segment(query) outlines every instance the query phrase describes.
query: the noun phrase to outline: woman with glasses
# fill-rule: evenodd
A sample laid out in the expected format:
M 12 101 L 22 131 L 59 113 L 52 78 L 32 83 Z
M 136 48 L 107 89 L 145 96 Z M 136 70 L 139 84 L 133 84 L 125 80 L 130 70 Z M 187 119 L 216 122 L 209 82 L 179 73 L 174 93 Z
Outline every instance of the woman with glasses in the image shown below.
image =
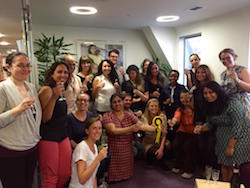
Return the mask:
M 42 113 L 41 112 L 41 108 L 36 89 L 33 84 L 27 82 L 31 71 L 31 67 L 28 56 L 23 53 L 18 52 L 12 54 L 7 61 L 8 71 L 10 73 L 10 77 L 0 83 L 0 180 L 2 181 L 3 187 L 7 188 L 11 187 L 30 188 L 32 183 L 37 160 L 37 145 L 40 139 L 39 131 Z
M 89 97 L 88 95 L 84 93 L 80 93 L 77 97 L 76 102 L 77 110 L 73 112 L 68 115 L 68 134 L 70 139 L 71 145 L 71 146 L 74 150 L 78 143 L 79 143 L 87 136 L 85 130 L 85 128 L 89 120 L 93 115 L 94 114 L 88 111 L 89 103 Z
M 246 110 L 246 114 L 250 119 L 250 74 L 246 67 L 241 66 L 236 64 L 236 60 L 238 56 L 234 51 L 233 49 L 227 48 L 226 48 L 219 53 L 219 58 L 220 60 L 226 68 L 226 70 L 221 73 L 221 81 L 222 79 L 221 85 L 227 94 L 229 95 L 237 98 L 241 101 L 243 105 Z

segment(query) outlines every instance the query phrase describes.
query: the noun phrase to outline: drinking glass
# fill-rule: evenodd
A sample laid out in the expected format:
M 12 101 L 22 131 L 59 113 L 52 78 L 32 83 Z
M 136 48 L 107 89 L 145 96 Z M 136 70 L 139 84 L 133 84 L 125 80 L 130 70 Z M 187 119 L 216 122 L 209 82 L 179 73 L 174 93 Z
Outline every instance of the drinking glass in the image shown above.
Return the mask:
M 219 180 L 220 170 L 216 169 L 213 169 L 212 173 L 212 177 L 213 181 L 218 181 Z
M 33 93 L 29 88 L 28 90 L 28 95 L 30 98 L 31 99 L 35 101 L 35 99 Z M 31 110 L 34 117 L 36 116 L 36 110 L 35 105 L 32 105 L 30 109 Z
M 206 165 L 205 170 L 206 179 L 209 180 L 211 179 L 212 171 L 212 167 L 211 166 L 207 166 Z
M 65 101 L 66 99 L 65 100 L 64 96 L 62 91 L 60 95 L 59 101 Z M 57 85 L 64 85 L 64 83 L 62 82 L 57 82 Z

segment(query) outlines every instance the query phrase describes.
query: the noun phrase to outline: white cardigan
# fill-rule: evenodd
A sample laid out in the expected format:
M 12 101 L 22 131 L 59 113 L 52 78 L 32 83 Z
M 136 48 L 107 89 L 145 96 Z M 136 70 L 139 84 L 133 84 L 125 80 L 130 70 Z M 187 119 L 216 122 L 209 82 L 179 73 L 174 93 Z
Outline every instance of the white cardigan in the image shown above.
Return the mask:
M 37 92 L 33 84 L 26 82 L 25 83 L 27 87 L 32 93 L 35 99 L 36 119 L 34 119 L 33 115 L 31 110 L 29 109 L 23 112 L 14 118 L 11 113 L 11 109 L 20 104 L 23 99 L 22 96 L 13 82 L 9 77 L 8 79 L 0 83 L 0 146 L 13 150 L 22 151 L 30 149 L 38 143 L 40 139 L 40 133 L 39 135 L 42 112 Z

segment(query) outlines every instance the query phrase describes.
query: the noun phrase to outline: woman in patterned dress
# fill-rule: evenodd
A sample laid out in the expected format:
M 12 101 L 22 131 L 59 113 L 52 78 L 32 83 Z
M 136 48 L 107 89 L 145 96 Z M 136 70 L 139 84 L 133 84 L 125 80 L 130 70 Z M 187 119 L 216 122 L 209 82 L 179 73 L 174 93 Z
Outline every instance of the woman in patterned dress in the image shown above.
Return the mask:
M 133 147 L 132 143 L 133 139 L 133 132 L 137 132 L 139 125 L 138 118 L 128 111 L 124 111 L 123 107 L 123 103 L 121 97 L 116 94 L 112 95 L 110 100 L 111 106 L 112 111 L 104 114 L 103 119 L 103 124 L 107 131 L 108 137 L 108 145 L 111 157 L 108 181 L 110 182 L 114 182 L 123 180 L 128 179 L 133 175 L 133 166 L 134 162 L 133 153 Z
M 202 131 L 208 131 L 213 127 L 217 127 L 216 138 L 216 144 L 215 153 L 218 158 L 218 162 L 221 166 L 222 180 L 225 181 L 230 181 L 233 173 L 233 165 L 236 165 L 240 167 L 240 175 L 241 183 L 244 183 L 246 187 L 250 187 L 250 149 L 249 145 L 250 139 L 250 119 L 245 116 L 245 110 L 242 105 L 237 99 L 228 97 L 227 95 L 219 84 L 213 81 L 211 81 L 205 84 L 203 91 L 205 109 L 207 116 L 207 124 L 202 126 L 196 126 L 194 132 L 199 133 Z
M 237 98 L 241 101 L 243 105 L 246 110 L 246 114 L 250 119 L 250 74 L 247 69 L 247 68 L 236 64 L 235 60 L 236 60 L 238 56 L 237 55 L 232 49 L 226 48 L 219 53 L 219 58 L 220 60 L 227 69 L 223 72 L 221 74 L 221 78 L 222 82 L 221 85 L 227 94 Z

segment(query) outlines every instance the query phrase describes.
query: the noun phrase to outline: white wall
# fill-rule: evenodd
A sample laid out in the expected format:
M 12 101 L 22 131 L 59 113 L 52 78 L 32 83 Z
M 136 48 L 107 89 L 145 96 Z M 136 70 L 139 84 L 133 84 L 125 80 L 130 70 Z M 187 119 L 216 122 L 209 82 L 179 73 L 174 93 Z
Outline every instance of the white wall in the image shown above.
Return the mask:
M 237 63 L 244 66 L 248 67 L 249 49 L 249 40 L 250 24 L 249 20 L 250 16 L 250 6 L 241 10 L 225 15 L 211 19 L 206 20 L 201 22 L 190 24 L 186 26 L 178 27 L 176 28 L 177 38 L 178 39 L 183 36 L 192 34 L 201 33 L 202 35 L 202 41 L 201 48 L 202 46 L 201 63 L 203 64 L 207 64 L 212 70 L 215 75 L 216 80 L 219 81 L 220 79 L 219 75 L 225 68 L 219 60 L 218 55 L 221 50 L 225 48 L 231 48 L 235 50 L 239 57 L 238 58 Z M 178 62 L 182 61 L 181 56 L 178 52 L 177 57 Z
M 41 33 L 52 36 L 54 33 L 58 37 L 64 36 L 66 43 L 74 43 L 74 46 L 71 47 L 71 52 L 76 54 L 77 48 L 76 42 L 83 39 L 107 41 L 112 42 L 125 42 L 125 56 L 126 54 L 125 63 L 126 67 L 131 64 L 135 64 L 139 66 L 145 58 L 151 58 L 150 48 L 141 30 L 127 30 L 111 29 L 99 28 L 77 27 L 71 27 L 51 25 L 43 25 L 33 24 L 32 27 L 33 39 L 41 37 Z

